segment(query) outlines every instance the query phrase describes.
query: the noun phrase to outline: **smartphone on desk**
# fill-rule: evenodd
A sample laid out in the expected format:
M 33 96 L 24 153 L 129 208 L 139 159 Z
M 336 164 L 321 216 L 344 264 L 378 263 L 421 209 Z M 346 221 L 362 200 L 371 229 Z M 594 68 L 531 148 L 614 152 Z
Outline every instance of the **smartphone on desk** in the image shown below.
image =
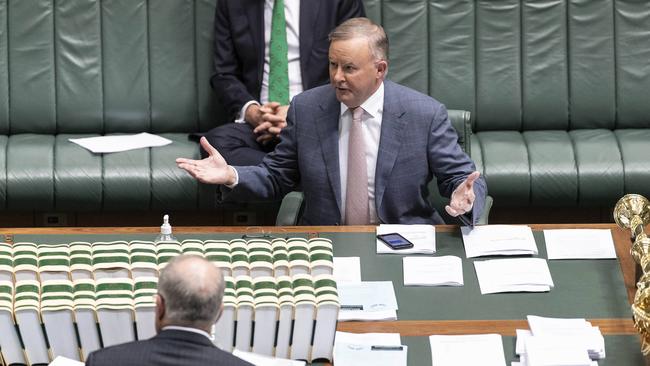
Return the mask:
M 388 234 L 377 234 L 377 238 L 383 242 L 391 248 L 395 250 L 413 248 L 415 245 L 398 233 L 390 233 Z

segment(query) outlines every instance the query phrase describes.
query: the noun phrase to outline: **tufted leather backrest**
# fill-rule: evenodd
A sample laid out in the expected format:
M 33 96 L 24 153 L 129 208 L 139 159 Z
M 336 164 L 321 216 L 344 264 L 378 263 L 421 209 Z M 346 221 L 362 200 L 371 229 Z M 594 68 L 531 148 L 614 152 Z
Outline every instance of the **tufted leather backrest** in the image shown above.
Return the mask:
M 452 109 L 469 110 L 472 114 L 475 131 L 502 130 L 567 130 L 591 128 L 642 128 L 650 126 L 650 62 L 650 2 L 641 0 L 366 0 L 368 16 L 384 25 L 390 40 L 390 78 L 433 96 Z
M 58 133 L 169 132 L 189 132 L 212 127 L 219 112 L 209 85 L 212 63 L 212 27 L 216 0 L 0 0 L 0 134 L 37 133 L 49 134 Z
M 646 95 L 650 87 L 650 45 L 647 41 L 650 27 L 650 1 L 637 0 L 364 0 L 368 16 L 384 25 L 390 39 L 390 78 L 435 97 L 452 109 L 468 110 L 472 113 L 474 131 L 606 128 L 640 128 L 650 126 L 650 104 Z M 212 63 L 212 23 L 216 0 L 0 0 L 0 134 L 36 133 L 188 132 L 207 129 L 223 122 L 224 115 L 217 104 L 209 86 Z

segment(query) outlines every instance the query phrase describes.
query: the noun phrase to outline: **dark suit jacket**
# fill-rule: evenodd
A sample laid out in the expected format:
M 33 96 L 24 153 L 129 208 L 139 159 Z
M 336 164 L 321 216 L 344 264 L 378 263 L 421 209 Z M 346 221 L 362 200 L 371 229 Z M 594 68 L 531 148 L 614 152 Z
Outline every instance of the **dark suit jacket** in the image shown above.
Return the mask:
M 217 96 L 226 109 L 230 120 L 234 120 L 245 103 L 251 100 L 259 100 L 263 73 L 264 43 L 264 0 L 218 0 L 214 24 L 215 43 L 214 52 L 214 73 L 211 79 L 211 84 Z M 299 26 L 300 56 L 303 90 L 328 83 L 328 50 L 329 46 L 328 35 L 337 25 L 350 18 L 365 16 L 362 0 L 300 0 L 300 22 Z
M 440 224 L 444 222 L 428 201 L 427 183 L 434 177 L 443 196 L 449 197 L 453 191 L 475 168 L 474 164 L 457 143 L 458 137 L 449 120 L 444 106 L 432 98 L 413 90 L 389 81 L 385 81 L 383 117 L 375 177 L 375 205 L 380 223 L 431 224 Z M 288 126 L 281 132 L 281 141 L 274 152 L 266 156 L 258 167 L 236 167 L 239 175 L 239 183 L 231 192 L 224 188 L 224 193 L 231 195 L 225 198 L 245 199 L 251 196 L 267 198 L 281 198 L 300 182 L 305 197 L 302 225 L 337 225 L 341 223 L 341 193 L 338 148 L 338 132 L 340 105 L 332 86 L 326 85 L 302 93 L 293 99 L 287 116 Z M 472 213 L 473 223 L 477 221 L 483 209 L 487 188 L 485 181 L 481 176 L 474 184 L 476 199 Z
M 91 353 L 86 362 L 86 366 L 111 366 L 115 365 L 126 366 L 163 366 L 167 365 L 171 366 L 186 365 L 198 366 L 205 365 L 234 366 L 252 366 L 251 364 L 217 348 L 203 335 L 180 330 L 165 330 L 148 340 L 126 343 L 102 349 Z

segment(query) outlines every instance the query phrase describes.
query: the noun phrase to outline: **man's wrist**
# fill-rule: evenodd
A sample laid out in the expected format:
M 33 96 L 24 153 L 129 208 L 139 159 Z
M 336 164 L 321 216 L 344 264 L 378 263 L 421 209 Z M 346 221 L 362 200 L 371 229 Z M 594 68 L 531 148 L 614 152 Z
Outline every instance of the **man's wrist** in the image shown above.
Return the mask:
M 232 166 L 228 164 L 228 168 L 230 168 L 230 177 L 228 180 L 229 184 L 225 184 L 225 186 L 231 189 L 232 189 L 238 185 L 239 179 L 238 173 L 236 169 Z
M 251 123 L 248 119 L 247 113 L 249 108 L 253 105 L 261 106 L 260 105 L 260 103 L 254 100 L 252 100 L 246 103 L 242 108 L 238 117 L 234 122 L 237 123 Z

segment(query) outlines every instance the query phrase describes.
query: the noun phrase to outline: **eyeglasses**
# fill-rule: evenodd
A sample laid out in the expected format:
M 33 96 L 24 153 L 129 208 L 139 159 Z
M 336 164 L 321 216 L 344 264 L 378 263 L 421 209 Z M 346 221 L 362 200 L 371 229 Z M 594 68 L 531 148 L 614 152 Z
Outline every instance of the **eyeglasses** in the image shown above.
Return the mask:
M 280 238 L 288 239 L 288 236 L 286 230 L 281 228 L 274 229 L 274 233 L 267 231 L 265 231 L 263 227 L 259 226 L 252 227 L 246 227 L 246 233 L 242 235 L 242 239 L 246 240 L 251 239 L 263 239 L 270 240 Z

